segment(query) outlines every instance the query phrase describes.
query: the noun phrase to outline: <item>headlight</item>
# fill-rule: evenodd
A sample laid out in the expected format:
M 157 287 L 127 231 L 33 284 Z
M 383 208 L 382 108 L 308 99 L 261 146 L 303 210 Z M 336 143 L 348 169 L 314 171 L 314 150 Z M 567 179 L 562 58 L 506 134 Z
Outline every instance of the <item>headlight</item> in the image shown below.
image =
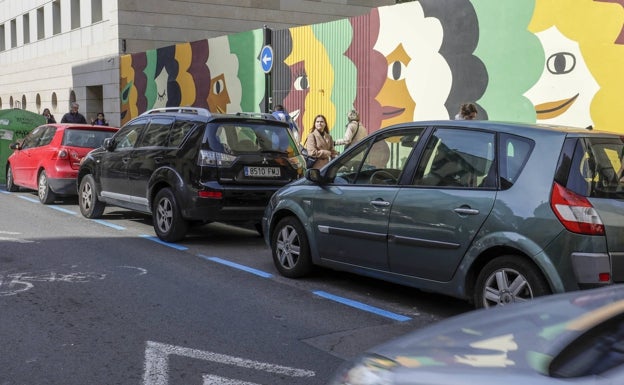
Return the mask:
M 392 370 L 398 366 L 398 363 L 384 357 L 374 356 L 365 356 L 356 361 L 345 365 L 339 369 L 336 375 L 327 385 L 393 385 L 393 375 Z

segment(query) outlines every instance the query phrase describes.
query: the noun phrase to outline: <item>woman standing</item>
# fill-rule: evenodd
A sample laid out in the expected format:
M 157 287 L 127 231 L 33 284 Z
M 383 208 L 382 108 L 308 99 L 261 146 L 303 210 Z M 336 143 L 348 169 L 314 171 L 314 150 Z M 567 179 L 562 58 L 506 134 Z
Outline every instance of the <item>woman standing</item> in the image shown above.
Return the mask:
M 46 118 L 46 123 L 48 124 L 52 123 L 56 123 L 54 116 L 53 116 L 48 108 L 45 108 L 43 111 L 42 115 Z
M 338 155 L 338 153 L 334 147 L 334 142 L 327 127 L 327 122 L 325 116 L 318 114 L 314 120 L 314 129 L 308 136 L 306 139 L 305 146 L 309 155 L 317 159 L 312 168 L 320 169 L 330 161 L 334 157 Z

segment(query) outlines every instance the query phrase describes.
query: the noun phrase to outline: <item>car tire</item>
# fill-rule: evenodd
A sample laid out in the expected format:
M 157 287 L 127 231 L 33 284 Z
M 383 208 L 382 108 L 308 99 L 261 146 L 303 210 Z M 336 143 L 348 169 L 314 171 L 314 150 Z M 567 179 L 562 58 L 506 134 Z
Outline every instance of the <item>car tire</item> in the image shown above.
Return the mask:
M 7 167 L 6 174 L 6 190 L 10 192 L 15 192 L 19 191 L 19 187 L 14 183 L 13 173 L 11 168 L 10 165 Z
M 508 255 L 496 258 L 486 264 L 479 274 L 475 285 L 474 298 L 474 303 L 477 308 L 486 308 L 510 304 L 516 302 L 523 302 L 539 296 L 550 294 L 551 292 L 549 285 L 543 275 L 533 263 L 521 257 Z
M 176 242 L 184 239 L 190 223 L 183 218 L 175 197 L 171 189 L 167 188 L 162 188 L 156 195 L 154 201 L 152 210 L 153 214 L 153 226 L 158 237 L 165 242 Z
M 83 216 L 90 219 L 96 219 L 101 217 L 104 211 L 106 204 L 102 202 L 98 199 L 95 183 L 93 176 L 89 174 L 84 176 L 81 180 L 78 193 L 78 197 L 80 210 Z
M 290 278 L 299 278 L 307 275 L 311 273 L 313 266 L 311 259 L 309 244 L 307 236 L 303 227 L 299 221 L 293 217 L 285 217 L 278 222 L 271 235 L 271 247 L 274 264 L 281 275 Z
M 41 203 L 46 204 L 50 204 L 54 202 L 56 198 L 56 195 L 51 189 L 48 182 L 46 171 L 42 170 L 38 176 L 38 196 Z

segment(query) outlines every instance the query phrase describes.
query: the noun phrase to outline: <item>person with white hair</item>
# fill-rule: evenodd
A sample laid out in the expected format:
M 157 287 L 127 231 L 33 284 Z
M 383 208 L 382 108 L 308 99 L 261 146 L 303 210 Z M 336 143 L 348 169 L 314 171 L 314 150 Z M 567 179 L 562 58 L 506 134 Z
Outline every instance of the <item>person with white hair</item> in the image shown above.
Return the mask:
M 348 122 L 346 128 L 345 134 L 344 138 L 336 140 L 335 143 L 337 145 L 345 145 L 345 150 L 354 144 L 366 137 L 368 133 L 366 128 L 361 124 L 360 119 L 360 115 L 357 110 L 353 109 L 347 114 Z
M 78 112 L 79 107 L 79 103 L 73 102 L 71 104 L 70 112 L 64 114 L 62 118 L 61 123 L 80 123 L 85 124 L 87 123 L 86 119 L 83 115 Z

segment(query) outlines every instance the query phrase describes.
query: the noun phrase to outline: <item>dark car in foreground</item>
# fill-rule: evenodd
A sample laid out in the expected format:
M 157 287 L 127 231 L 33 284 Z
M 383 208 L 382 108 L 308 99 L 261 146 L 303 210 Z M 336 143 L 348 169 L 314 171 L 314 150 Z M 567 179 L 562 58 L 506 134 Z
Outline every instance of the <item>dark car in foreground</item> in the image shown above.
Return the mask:
M 493 385 L 497 384 L 516 385 L 618 385 L 624 383 L 624 285 L 615 285 L 609 287 L 554 295 L 536 299 L 530 302 L 491 309 L 482 309 L 436 323 L 376 347 L 342 366 L 328 385 Z
M 620 135 L 577 128 L 481 121 L 431 121 L 406 123 L 375 132 L 320 170 L 307 170 L 306 177 L 279 190 L 270 201 L 263 220 L 265 241 L 271 248 L 276 269 L 284 276 L 294 278 L 305 276 L 317 265 L 355 273 L 469 300 L 479 307 L 487 307 L 527 300 L 542 295 L 624 282 L 624 187 L 622 176 L 623 141 Z
M 80 163 L 84 156 L 93 149 L 102 145 L 103 141 L 113 135 L 119 129 L 114 127 L 79 124 L 68 124 L 57 123 L 44 125 L 34 128 L 22 141 L 10 144 L 10 148 L 14 150 L 7 160 L 6 169 L 7 180 L 6 185 L 8 191 L 15 192 L 20 187 L 37 190 L 40 201 L 45 204 L 52 203 L 58 196 L 76 196 L 76 180 Z
M 175 242 L 185 238 L 189 225 L 213 222 L 223 222 L 238 225 L 254 225 L 261 232 L 260 222 L 266 204 L 275 190 L 303 176 L 305 164 L 287 123 L 279 121 L 269 114 L 251 113 L 213 114 L 203 108 L 177 107 L 150 110 L 124 125 L 115 136 L 108 140 L 103 147 L 92 152 L 82 162 L 77 180 L 81 213 L 88 218 L 98 218 L 103 214 L 106 204 L 146 213 L 152 214 L 155 232 L 162 241 Z

